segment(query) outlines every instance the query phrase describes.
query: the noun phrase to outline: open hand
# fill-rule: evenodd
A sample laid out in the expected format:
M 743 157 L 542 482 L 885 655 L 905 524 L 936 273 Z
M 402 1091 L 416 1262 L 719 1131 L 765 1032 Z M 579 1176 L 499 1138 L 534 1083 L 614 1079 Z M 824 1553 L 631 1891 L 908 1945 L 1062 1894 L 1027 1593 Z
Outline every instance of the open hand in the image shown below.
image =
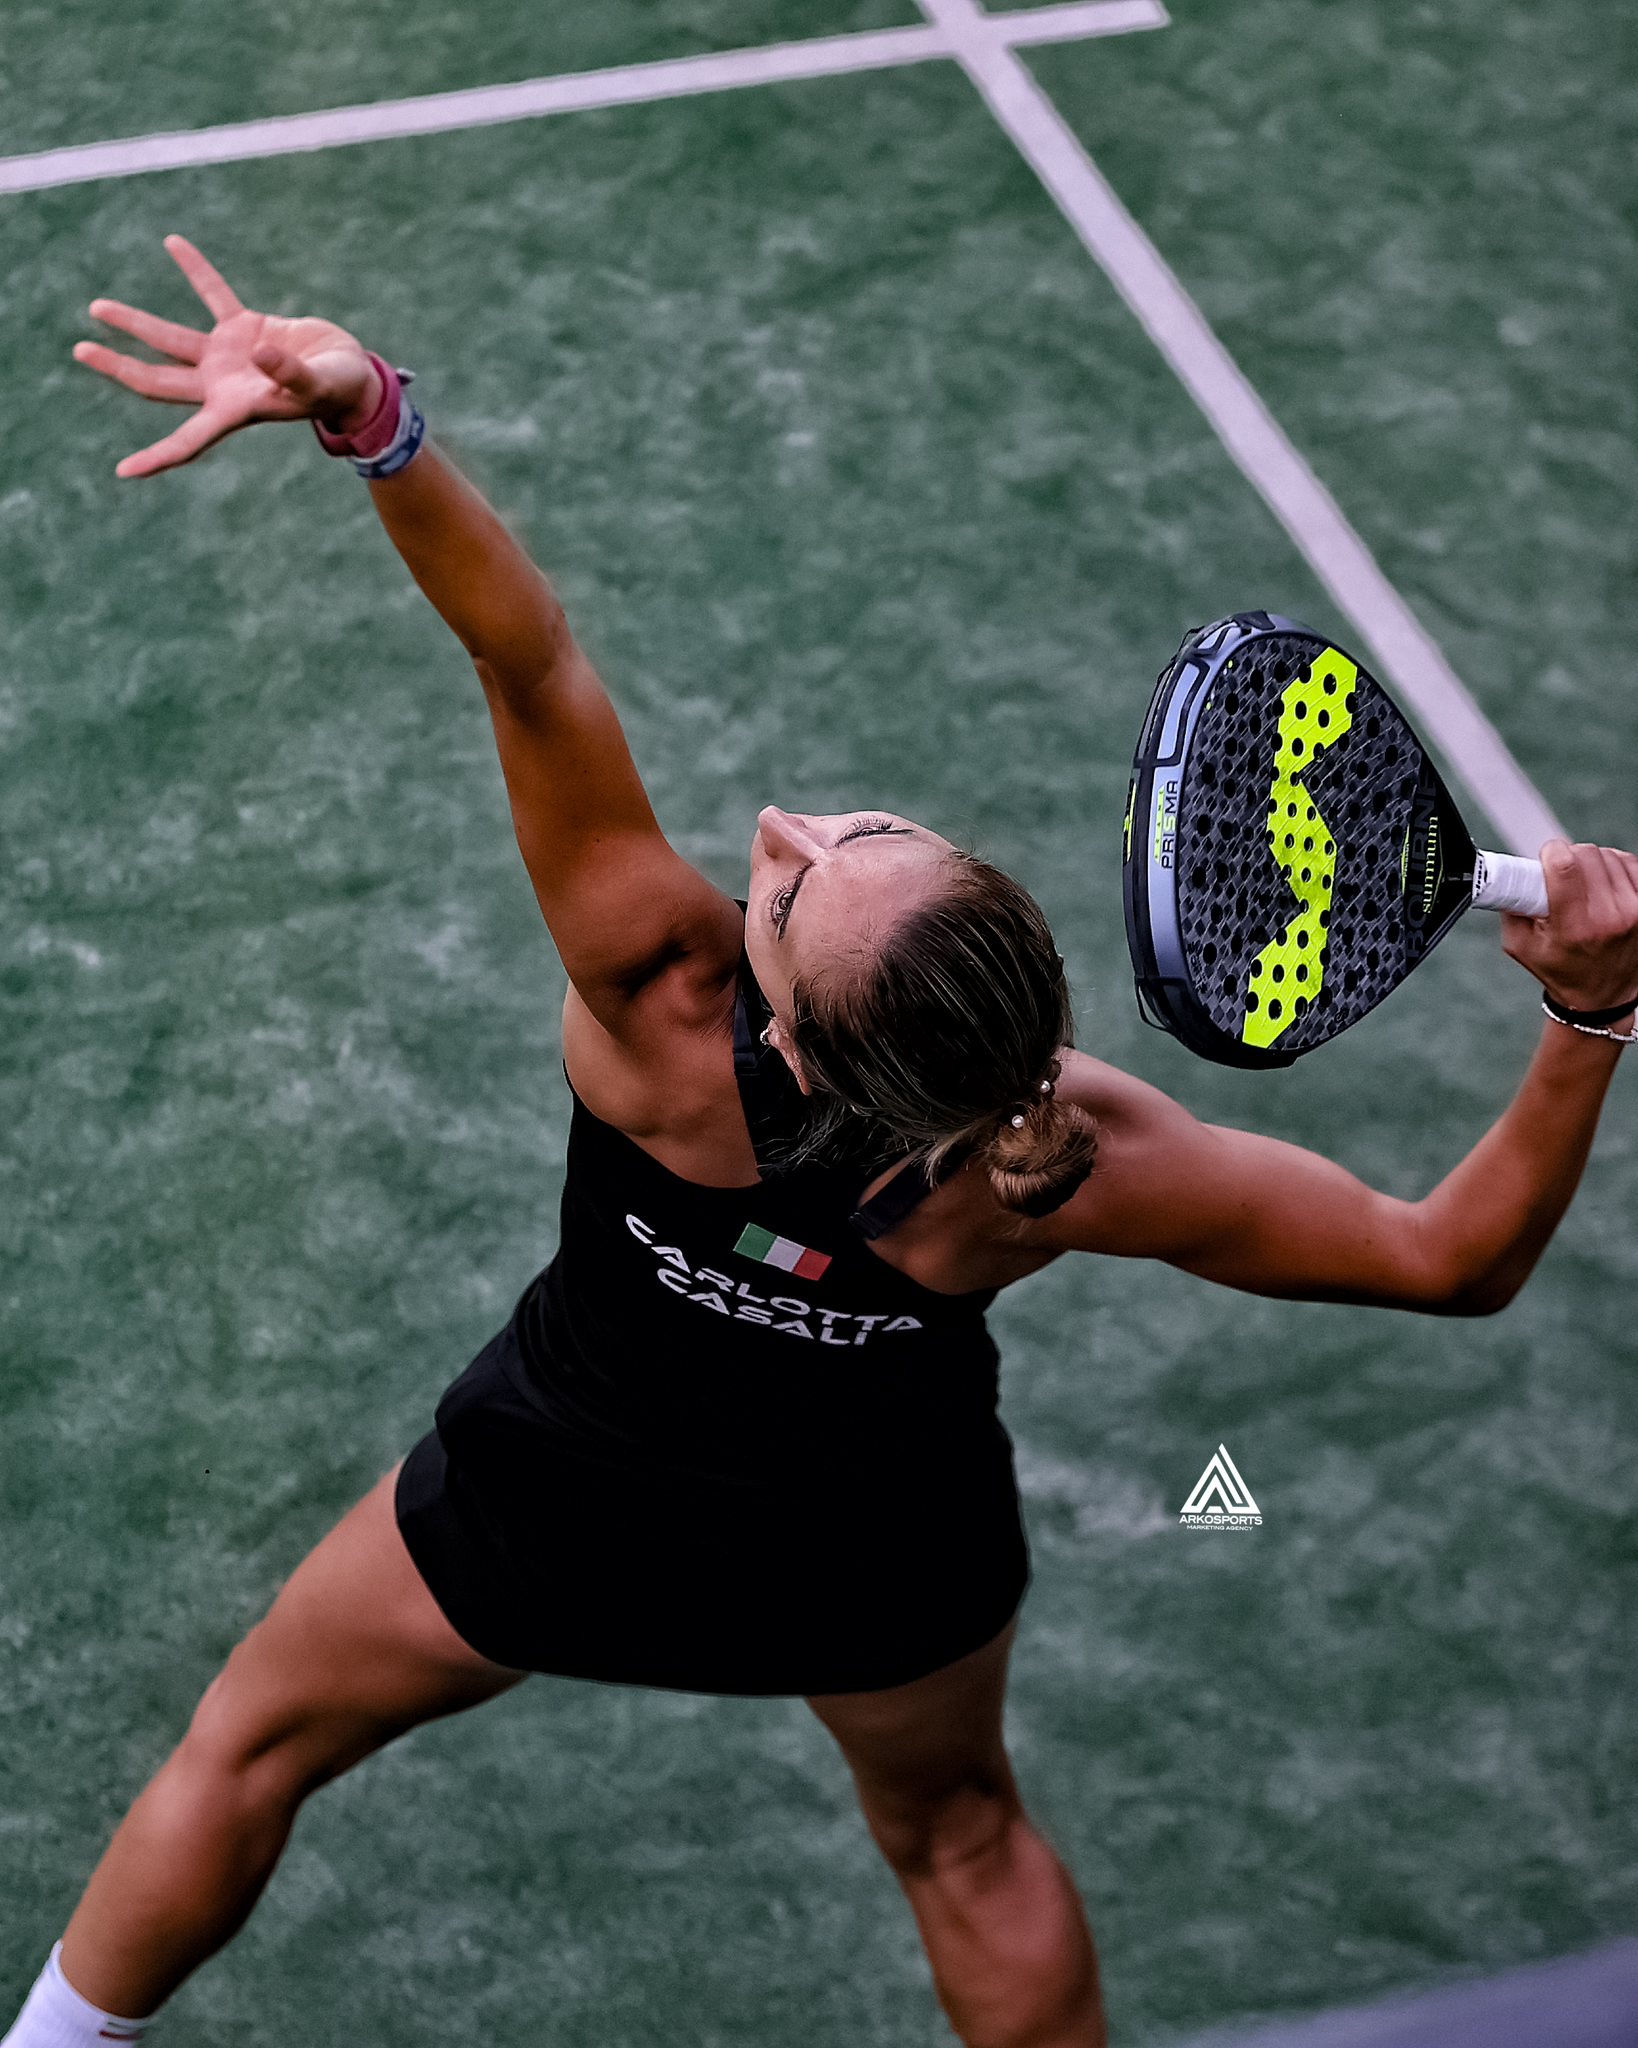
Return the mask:
M 1504 949 L 1540 981 L 1549 994 L 1565 1006 L 1582 1010 L 1607 1009 L 1638 994 L 1638 857 L 1622 850 L 1559 840 L 1548 842 L 1540 852 L 1551 906 L 1546 918 L 1528 918 L 1509 914 L 1503 917 Z
M 316 418 L 342 434 L 364 424 L 380 399 L 380 378 L 362 346 L 341 328 L 319 318 L 282 318 L 247 310 L 214 267 L 181 235 L 170 235 L 164 243 L 216 322 L 207 334 L 109 299 L 93 300 L 90 315 L 175 359 L 174 363 L 154 364 L 91 341 L 76 344 L 74 358 L 148 398 L 199 407 L 177 430 L 119 462 L 116 473 L 123 478 L 140 477 L 185 464 L 234 431 L 256 422 Z

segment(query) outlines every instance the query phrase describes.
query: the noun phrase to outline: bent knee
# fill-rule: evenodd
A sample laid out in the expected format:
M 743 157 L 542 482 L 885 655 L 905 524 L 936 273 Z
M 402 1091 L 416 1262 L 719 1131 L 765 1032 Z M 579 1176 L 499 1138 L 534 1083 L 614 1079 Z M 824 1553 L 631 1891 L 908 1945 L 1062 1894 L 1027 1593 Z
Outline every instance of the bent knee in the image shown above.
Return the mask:
M 178 1766 L 191 1774 L 233 1784 L 251 1803 L 298 1801 L 378 1746 L 388 1733 L 361 1728 L 357 1715 L 340 1711 L 267 1658 L 260 1624 L 234 1650 L 200 1699 L 176 1755 Z
M 1014 1829 L 1023 1822 L 1022 1808 L 1010 1780 L 984 1774 L 920 1797 L 884 1792 L 864 1796 L 865 1813 L 872 1834 L 889 1865 L 903 1883 L 934 1878 L 963 1870 L 979 1873 L 987 1864 L 1004 1860 L 1010 1853 Z

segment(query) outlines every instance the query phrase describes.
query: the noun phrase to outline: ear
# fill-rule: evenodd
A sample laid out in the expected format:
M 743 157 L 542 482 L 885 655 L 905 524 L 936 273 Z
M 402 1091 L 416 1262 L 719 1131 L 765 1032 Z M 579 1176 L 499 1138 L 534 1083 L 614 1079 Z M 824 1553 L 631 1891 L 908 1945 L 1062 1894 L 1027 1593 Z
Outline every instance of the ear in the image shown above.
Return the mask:
M 794 1048 L 790 1045 L 778 1020 L 775 1016 L 765 1028 L 764 1042 L 784 1059 L 804 1097 L 814 1093 L 806 1077 Z

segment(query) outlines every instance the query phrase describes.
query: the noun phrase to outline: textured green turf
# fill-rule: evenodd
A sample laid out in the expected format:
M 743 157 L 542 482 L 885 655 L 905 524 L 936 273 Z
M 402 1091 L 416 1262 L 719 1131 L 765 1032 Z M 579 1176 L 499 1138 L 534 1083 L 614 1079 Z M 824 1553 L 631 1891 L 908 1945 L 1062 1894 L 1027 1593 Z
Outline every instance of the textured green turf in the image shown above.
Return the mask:
M 228 1647 L 309 1543 L 425 1426 L 432 1402 L 551 1249 L 566 1105 L 556 1060 L 559 977 L 517 864 L 476 688 L 372 526 L 362 491 L 299 433 L 259 432 L 176 479 L 122 487 L 111 463 L 155 418 L 67 362 L 83 301 L 99 289 L 186 312 L 157 236 L 185 226 L 253 299 L 330 311 L 421 372 L 429 413 L 549 566 L 619 699 L 668 830 L 724 884 L 738 880 L 756 805 L 886 802 L 982 844 L 1041 893 L 1081 991 L 1082 1038 L 1215 1114 L 1318 1144 L 1396 1190 L 1425 1187 L 1497 1109 L 1532 1037 L 1530 990 L 1475 919 L 1384 1013 L 1286 1076 L 1209 1071 L 1135 1024 L 1119 923 L 1115 844 L 1131 743 L 1153 674 L 1184 625 L 1252 601 L 1340 627 L 1298 560 L 958 77 L 941 67 L 25 198 L 0 210 L 0 340 L 11 388 L 0 539 L 0 2007 L 26 1987 L 107 1833 Z M 1507 1316 L 1475 1326 L 1243 1300 L 1142 1266 L 1059 1266 L 997 1308 L 1036 1555 L 1011 1724 L 1029 1796 L 1075 1864 L 1098 1921 L 1118 2041 L 1150 2044 L 1235 2013 L 1315 2005 L 1576 1946 L 1630 1924 L 1638 1893 L 1631 1771 L 1633 1108 L 1626 1074 L 1570 1228 Z M 1404 12 L 1349 5 L 1189 8 L 1173 29 L 1031 60 L 1566 816 L 1631 837 L 1632 697 L 1617 661 L 1630 581 L 1631 414 L 1612 307 L 1632 282 L 1615 151 L 1629 86 L 1597 43 L 1598 9 Z M 166 2017 L 177 2043 L 915 2044 L 943 2039 L 909 1924 L 854 1815 L 844 1773 L 800 1705 L 703 1701 L 541 1681 L 476 1716 L 420 1733 L 315 1800 L 253 1926 Z M 105 110 L 128 17 L 111 15 L 30 89 L 36 142 L 305 104 L 854 23 L 774 6 L 426 15 L 466 68 L 429 77 L 415 35 L 306 100 L 251 98 L 234 46 Z M 1267 1517 L 1237 1542 L 1180 1533 L 1175 1510 L 1224 1439 Z M 294 75 L 311 61 L 291 27 L 266 31 Z
M 554 0 L 550 6 L 510 6 L 495 0 L 352 0 L 344 9 L 311 0 L 242 0 L 227 10 L 207 0 L 50 0 L 50 4 L 7 6 L 0 56 L 0 153 L 11 154 L 146 132 L 304 112 L 320 108 L 892 25 L 921 18 L 912 0 L 667 0 Z

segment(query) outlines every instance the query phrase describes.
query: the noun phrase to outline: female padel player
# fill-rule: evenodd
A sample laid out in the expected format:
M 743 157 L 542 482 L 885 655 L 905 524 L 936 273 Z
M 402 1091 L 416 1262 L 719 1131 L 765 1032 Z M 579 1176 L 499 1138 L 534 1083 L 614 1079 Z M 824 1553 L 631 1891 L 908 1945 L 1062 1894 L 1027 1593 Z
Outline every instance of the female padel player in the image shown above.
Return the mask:
M 1618 1051 L 1609 1039 L 1550 1022 L 1515 1101 L 1469 1156 L 1423 1201 L 1389 1200 L 1322 1158 L 1260 1136 L 1204 1126 L 1158 1092 L 1073 1049 L 1064 970 L 1037 906 L 1017 884 L 919 824 L 888 812 L 760 813 L 743 911 L 670 849 L 647 802 L 613 710 L 546 584 L 479 496 L 429 444 L 395 373 L 334 325 L 249 312 L 196 250 L 175 237 L 167 244 L 217 322 L 207 335 L 104 300 L 91 312 L 174 359 L 162 367 L 83 342 L 77 357 L 143 395 L 199 407 L 174 433 L 118 465 L 128 478 L 164 471 L 252 421 L 312 419 L 329 451 L 353 455 L 406 566 L 472 656 L 490 708 L 522 855 L 570 980 L 562 1040 L 575 1097 L 559 1255 L 444 1399 L 429 1434 L 302 1563 L 207 1692 L 185 1737 L 122 1822 L 7 2043 L 20 2048 L 133 2038 L 171 1990 L 242 1925 L 309 1793 L 406 1729 L 501 1693 L 532 1671 L 703 1691 L 806 1695 L 851 1766 L 869 1825 L 912 1905 L 950 2024 L 973 2048 L 1088 2048 L 1104 2039 L 1092 1940 L 1068 1875 L 1023 1813 L 1000 1735 L 1004 1671 L 1028 1567 L 984 1311 L 994 1292 L 1070 1251 L 1160 1260 L 1250 1292 L 1477 1315 L 1500 1308 L 1518 1290 L 1571 1198 Z M 1564 1006 L 1597 1013 L 1638 994 L 1638 859 L 1558 842 L 1545 849 L 1552 915 L 1505 921 L 1504 944 Z

